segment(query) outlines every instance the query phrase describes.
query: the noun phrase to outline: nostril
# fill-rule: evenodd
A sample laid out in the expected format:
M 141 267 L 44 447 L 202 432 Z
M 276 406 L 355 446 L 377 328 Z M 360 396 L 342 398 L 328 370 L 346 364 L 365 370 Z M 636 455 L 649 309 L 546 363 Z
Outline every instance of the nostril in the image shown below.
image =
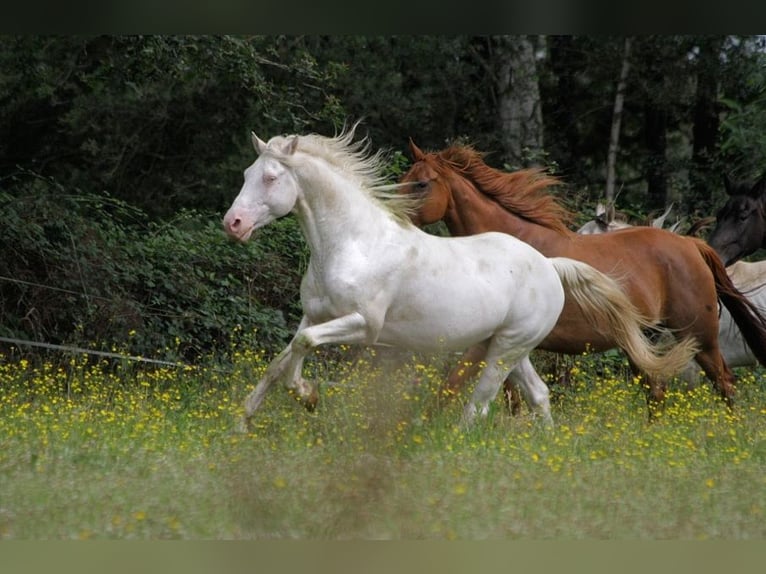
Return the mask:
M 241 231 L 243 224 L 242 218 L 237 216 L 233 213 L 227 213 L 223 221 L 224 228 L 226 232 L 233 235 L 237 234 Z

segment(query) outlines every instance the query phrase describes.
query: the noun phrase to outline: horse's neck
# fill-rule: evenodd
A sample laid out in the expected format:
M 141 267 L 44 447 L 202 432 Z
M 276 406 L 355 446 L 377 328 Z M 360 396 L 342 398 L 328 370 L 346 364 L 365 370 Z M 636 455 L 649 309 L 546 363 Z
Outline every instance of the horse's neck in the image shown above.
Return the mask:
M 507 233 L 531 245 L 546 255 L 554 256 L 562 250 L 569 237 L 559 232 L 523 218 L 509 211 L 492 198 L 463 183 L 457 186 L 453 181 L 451 199 L 444 220 L 452 236 L 472 235 L 490 231 L 497 231 Z
M 342 251 L 342 247 L 350 242 L 379 237 L 390 224 L 390 218 L 385 216 L 385 210 L 367 197 L 358 189 L 345 189 L 349 187 L 355 187 L 354 183 L 337 174 L 325 170 L 319 171 L 314 167 L 311 171 L 297 174 L 303 192 L 299 196 L 295 209 L 305 238 L 312 253 L 324 259 Z

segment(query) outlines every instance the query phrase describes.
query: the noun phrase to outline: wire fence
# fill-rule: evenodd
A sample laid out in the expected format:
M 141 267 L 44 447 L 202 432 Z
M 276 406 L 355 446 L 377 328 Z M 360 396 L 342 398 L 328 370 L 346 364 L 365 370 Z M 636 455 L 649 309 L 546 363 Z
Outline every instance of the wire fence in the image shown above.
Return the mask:
M 192 368 L 190 364 L 148 358 L 136 355 L 131 355 L 85 348 L 77 346 L 55 344 L 41 341 L 32 341 L 20 338 L 0 336 L 0 341 L 20 348 L 25 347 L 30 347 L 74 354 L 85 354 L 107 358 L 160 365 L 181 368 Z M 82 293 L 76 291 L 9 277 L 0 275 L 0 280 L 33 287 L 74 295 L 86 298 L 114 302 L 112 298 Z

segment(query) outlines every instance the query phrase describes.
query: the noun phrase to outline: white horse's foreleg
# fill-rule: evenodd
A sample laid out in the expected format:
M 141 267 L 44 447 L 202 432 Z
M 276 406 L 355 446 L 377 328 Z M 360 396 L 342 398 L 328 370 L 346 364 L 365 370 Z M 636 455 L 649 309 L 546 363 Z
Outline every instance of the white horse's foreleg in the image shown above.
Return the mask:
M 305 359 L 305 355 L 293 352 L 293 357 L 284 372 L 283 379 L 285 386 L 290 390 L 297 394 L 308 410 L 313 410 L 318 399 L 317 390 L 317 386 L 315 382 L 307 380 L 302 377 L 303 365 Z
M 246 428 L 247 423 L 262 403 L 266 394 L 275 381 L 282 379 L 288 387 L 288 381 L 300 376 L 303 362 L 303 356 L 296 356 L 293 352 L 294 339 L 270 362 L 263 376 L 252 392 L 246 398 L 244 404 L 245 413 L 243 427 Z M 297 331 L 299 332 L 309 324 L 307 317 L 303 316 Z
M 243 422 L 241 426 L 243 431 L 247 431 L 247 423 L 262 403 L 267 392 L 274 382 L 281 378 L 285 372 L 295 360 L 292 350 L 292 342 L 274 358 L 268 366 L 264 375 L 251 393 L 246 398 L 244 404 L 245 413 Z M 298 362 L 302 365 L 302 358 L 298 358 Z
M 368 339 L 367 321 L 359 313 L 354 313 L 320 324 L 307 327 L 297 332 L 291 344 L 296 358 L 290 363 L 286 375 L 286 385 L 298 395 L 309 410 L 313 410 L 318 400 L 318 395 L 315 383 L 303 379 L 301 375 L 303 360 L 310 351 L 320 345 L 336 343 L 341 344 L 352 344 L 364 342 Z
M 262 403 L 269 388 L 278 380 L 282 379 L 286 387 L 293 390 L 306 402 L 310 402 L 315 392 L 313 385 L 301 377 L 302 367 L 305 356 L 314 348 L 322 344 L 351 344 L 367 342 L 369 336 L 366 319 L 360 313 L 354 313 L 317 325 L 308 326 L 308 320 L 304 317 L 298 330 L 289 345 L 275 357 L 269 365 L 264 375 L 255 388 L 245 400 L 244 427 Z
M 326 322 L 307 327 L 297 332 L 293 340 L 292 344 L 296 351 L 305 354 L 315 347 L 326 344 L 349 344 L 372 343 L 374 339 L 369 332 L 367 320 L 359 312 L 355 312 Z
M 282 379 L 285 386 L 290 390 L 294 391 L 303 402 L 306 407 L 311 411 L 315 407 L 318 397 L 315 384 L 302 378 L 303 363 L 307 353 L 296 348 L 296 339 L 299 334 L 310 325 L 308 318 L 304 315 L 290 344 L 292 355 L 288 360 L 287 364 L 279 375 Z
M 519 361 L 518 365 L 512 370 L 509 376 L 512 384 L 516 385 L 520 390 L 523 397 L 533 414 L 541 416 L 546 425 L 552 427 L 553 421 L 550 410 L 550 392 L 548 387 L 540 377 L 531 363 L 528 355 Z

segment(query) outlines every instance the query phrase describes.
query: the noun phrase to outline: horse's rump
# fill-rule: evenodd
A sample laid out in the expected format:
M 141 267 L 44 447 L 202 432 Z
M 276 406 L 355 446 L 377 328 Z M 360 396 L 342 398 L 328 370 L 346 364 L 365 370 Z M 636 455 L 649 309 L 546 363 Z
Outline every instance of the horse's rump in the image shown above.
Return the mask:
M 766 366 L 766 320 L 760 311 L 743 293 L 739 291 L 730 278 L 722 261 L 714 249 L 702 240 L 694 238 L 687 238 L 691 241 L 694 241 L 702 257 L 713 275 L 718 295 L 722 303 L 730 313 L 734 321 L 741 331 L 744 338 L 753 353 L 761 365 Z

